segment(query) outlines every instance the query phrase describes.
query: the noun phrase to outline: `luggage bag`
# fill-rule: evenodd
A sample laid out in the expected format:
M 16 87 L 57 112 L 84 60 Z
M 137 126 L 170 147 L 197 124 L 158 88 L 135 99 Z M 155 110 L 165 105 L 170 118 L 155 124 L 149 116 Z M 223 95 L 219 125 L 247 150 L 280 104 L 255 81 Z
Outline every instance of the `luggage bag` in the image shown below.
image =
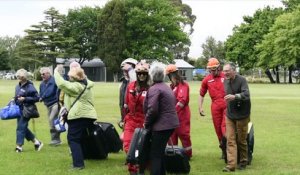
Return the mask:
M 149 158 L 150 144 L 151 132 L 150 134 L 149 130 L 142 128 L 136 128 L 133 135 L 128 152 L 126 160 L 127 163 L 133 164 L 137 164 L 141 166 L 144 166 L 146 162 L 147 162 Z
M 115 153 L 119 152 L 122 148 L 122 141 L 121 141 L 118 133 L 115 128 L 111 123 L 103 122 L 95 122 L 95 125 L 99 125 L 98 126 L 103 129 L 102 130 L 104 135 L 104 140 L 105 148 L 108 153 Z
M 86 130 L 83 134 L 82 140 L 81 141 L 81 145 L 84 158 L 85 159 L 106 159 L 108 154 L 108 153 L 105 146 L 105 140 L 104 133 L 102 129 L 99 125 L 94 125 L 94 128 L 92 128 L 86 129 Z
M 182 147 L 171 145 L 167 145 L 166 149 L 165 150 L 165 156 L 164 154 L 166 170 L 168 173 L 172 173 L 176 174 L 180 173 L 183 174 L 187 174 L 190 172 L 190 168 L 189 159 L 185 152 L 185 151 Z

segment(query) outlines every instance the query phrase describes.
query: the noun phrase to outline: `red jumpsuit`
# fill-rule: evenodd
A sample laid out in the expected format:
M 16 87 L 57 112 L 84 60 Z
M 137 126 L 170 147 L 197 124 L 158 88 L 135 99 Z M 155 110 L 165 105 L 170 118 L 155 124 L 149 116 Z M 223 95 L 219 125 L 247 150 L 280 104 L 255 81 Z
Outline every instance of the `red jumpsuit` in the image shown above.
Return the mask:
M 208 91 L 212 101 L 211 106 L 211 111 L 214 127 L 220 144 L 223 136 L 225 137 L 225 128 L 226 108 L 226 103 L 224 99 L 225 93 L 223 82 L 224 82 L 224 75 L 221 71 L 219 75 L 214 77 L 214 76 L 210 74 L 208 75 L 203 79 L 200 91 L 200 94 L 203 98 L 207 92 Z
M 175 130 L 171 137 L 172 141 L 174 145 L 178 145 L 178 137 L 181 141 L 182 145 L 185 150 L 187 155 L 192 158 L 192 146 L 190 136 L 190 120 L 191 114 L 190 116 L 189 99 L 189 87 L 188 83 L 184 82 L 185 83 L 179 83 L 179 84 L 175 86 L 171 84 L 171 88 L 173 91 L 176 98 L 176 110 L 179 120 L 180 126 L 177 128 Z M 184 106 L 181 108 L 178 104 L 178 102 L 182 103 Z
M 125 122 L 124 129 L 123 148 L 126 153 L 128 152 L 130 144 L 135 128 L 143 128 L 144 121 L 145 117 L 143 113 L 143 107 L 144 99 L 146 95 L 147 91 L 147 89 L 145 89 L 141 88 L 140 92 L 137 92 L 136 87 L 137 81 L 134 81 L 129 84 L 127 88 L 126 93 L 125 104 L 127 104 L 127 114 L 125 115 L 124 122 Z M 137 168 L 135 166 L 129 165 L 129 171 L 133 172 L 137 172 Z

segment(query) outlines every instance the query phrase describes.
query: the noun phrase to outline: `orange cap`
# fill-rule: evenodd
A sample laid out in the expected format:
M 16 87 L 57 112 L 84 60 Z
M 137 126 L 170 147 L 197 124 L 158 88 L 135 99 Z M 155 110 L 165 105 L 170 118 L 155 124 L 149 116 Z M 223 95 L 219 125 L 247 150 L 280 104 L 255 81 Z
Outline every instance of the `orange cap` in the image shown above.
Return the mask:
M 219 61 L 215 58 L 211 58 L 208 60 L 207 67 L 208 69 L 215 68 L 219 67 L 220 65 Z
M 167 75 L 178 70 L 179 69 L 175 66 L 177 65 L 171 64 L 167 66 L 166 67 L 165 71 Z

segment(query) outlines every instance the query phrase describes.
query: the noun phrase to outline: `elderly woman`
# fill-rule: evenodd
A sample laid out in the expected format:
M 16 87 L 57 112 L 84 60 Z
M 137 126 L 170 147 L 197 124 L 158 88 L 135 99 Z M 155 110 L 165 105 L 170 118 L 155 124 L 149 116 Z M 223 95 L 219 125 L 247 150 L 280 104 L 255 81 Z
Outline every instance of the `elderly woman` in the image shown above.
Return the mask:
M 72 153 L 73 167 L 75 169 L 84 169 L 84 157 L 83 157 L 81 144 L 80 142 L 84 131 L 88 128 L 93 128 L 93 123 L 97 118 L 97 114 L 94 106 L 92 90 L 94 83 L 91 81 L 87 80 L 86 76 L 83 69 L 79 67 L 72 68 L 68 73 L 69 81 L 64 80 L 60 73 L 62 68 L 63 69 L 62 65 L 58 65 L 54 71 L 54 76 L 57 86 L 65 93 L 64 98 L 64 104 L 69 112 L 67 121 L 68 127 L 68 133 L 67 137 L 68 143 Z M 83 93 L 78 101 L 71 107 L 71 106 L 76 99 L 83 91 Z
M 24 69 L 19 69 L 16 74 L 17 77 L 19 81 L 18 85 L 16 86 L 15 93 L 15 99 L 14 99 L 16 103 L 20 108 L 22 111 L 24 106 L 25 105 L 33 104 L 39 101 L 39 98 L 38 93 L 34 86 L 32 82 L 28 80 L 28 74 L 26 70 Z M 32 141 L 34 143 L 34 147 L 36 151 L 40 151 L 43 146 L 43 143 L 35 138 L 34 134 L 29 130 L 28 125 L 30 118 L 26 118 L 22 116 L 21 117 L 17 119 L 16 140 L 16 146 L 15 151 L 19 153 L 24 151 L 23 150 L 22 146 L 24 143 L 24 139 L 25 137 L 28 141 Z
M 155 63 L 151 66 L 149 74 L 152 80 L 153 84 L 149 89 L 145 99 L 144 105 L 145 121 L 144 125 L 146 129 L 150 130 L 152 134 L 151 140 L 152 140 L 150 151 L 150 155 L 151 167 L 150 166 L 151 175 L 165 175 L 166 173 L 165 167 L 163 159 L 165 148 L 169 139 L 173 132 L 179 125 L 179 121 L 177 116 L 175 107 L 176 105 L 176 99 L 173 92 L 163 81 L 165 77 L 164 69 L 164 65 L 161 63 Z

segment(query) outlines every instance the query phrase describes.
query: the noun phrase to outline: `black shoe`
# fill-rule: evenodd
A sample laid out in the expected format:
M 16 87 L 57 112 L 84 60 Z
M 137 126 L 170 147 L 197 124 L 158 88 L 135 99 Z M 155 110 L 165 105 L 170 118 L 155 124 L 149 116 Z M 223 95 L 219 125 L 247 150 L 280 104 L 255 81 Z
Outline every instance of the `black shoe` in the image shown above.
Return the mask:
M 236 170 L 233 168 L 225 167 L 221 170 L 224 172 L 234 172 Z
M 246 165 L 244 164 L 240 164 L 238 167 L 239 170 L 245 170 L 246 169 Z
M 36 151 L 40 151 L 42 149 L 43 145 L 43 143 L 39 141 L 39 143 L 34 145 L 34 147 Z

